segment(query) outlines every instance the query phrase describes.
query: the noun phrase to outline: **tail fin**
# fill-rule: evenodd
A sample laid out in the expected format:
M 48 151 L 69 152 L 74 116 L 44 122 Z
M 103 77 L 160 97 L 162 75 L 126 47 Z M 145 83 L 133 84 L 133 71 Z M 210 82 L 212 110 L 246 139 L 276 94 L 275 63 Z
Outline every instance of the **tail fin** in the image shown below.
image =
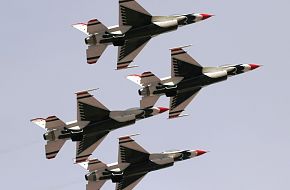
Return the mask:
M 78 24 L 74 24 L 71 26 L 82 32 L 88 35 L 89 35 L 87 31 L 87 24 L 83 23 L 76 23 Z
M 137 84 L 143 87 L 147 86 L 151 84 L 156 84 L 160 82 L 161 82 L 161 80 L 151 72 L 145 72 L 140 75 L 135 74 L 127 76 L 127 80 L 128 79 Z
M 104 169 L 108 168 L 106 164 L 97 159 L 90 159 L 84 162 L 78 163 L 78 164 L 84 168 L 89 171 L 93 171 L 97 170 Z
M 30 121 L 35 124 L 44 129 L 47 129 L 45 128 L 46 122 L 47 121 L 43 118 L 34 118 L 36 119 L 31 119 Z

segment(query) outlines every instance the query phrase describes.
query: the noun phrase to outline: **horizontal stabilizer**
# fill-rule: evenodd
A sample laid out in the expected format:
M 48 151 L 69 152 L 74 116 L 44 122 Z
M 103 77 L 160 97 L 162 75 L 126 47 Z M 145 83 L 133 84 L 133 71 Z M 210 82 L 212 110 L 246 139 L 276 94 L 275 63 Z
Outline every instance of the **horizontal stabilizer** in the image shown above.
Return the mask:
M 141 81 L 140 81 L 142 85 L 146 86 L 150 84 L 156 84 L 161 82 L 161 80 L 155 75 L 151 72 L 145 72 L 143 73 L 142 73 L 141 77 Z
M 87 62 L 89 64 L 95 64 L 99 59 L 107 47 L 107 45 L 105 44 L 96 44 L 98 45 L 94 45 L 88 46 L 88 49 L 86 50 Z
M 153 107 L 156 103 L 158 100 L 160 96 L 159 95 L 156 95 L 152 96 L 143 96 L 141 100 L 140 101 L 140 107 L 142 108 L 146 108 Z
M 156 84 L 161 82 L 161 80 L 151 72 L 145 72 L 140 75 L 136 74 L 134 74 L 127 76 L 127 80 L 128 79 L 133 82 L 141 86 L 142 87 L 143 87 L 147 86 L 151 84 Z
M 97 19 L 93 19 L 89 21 L 88 20 L 87 29 L 87 33 L 89 34 L 102 33 L 108 31 L 108 28 L 98 20 Z
M 51 116 L 45 119 L 43 118 L 39 118 L 31 119 L 30 121 L 35 124 L 41 127 L 42 128 L 47 130 L 58 129 L 64 128 L 66 125 L 65 123 L 55 116 Z
M 107 168 L 107 165 L 100 161 L 101 160 L 95 159 L 89 159 L 89 160 L 84 162 L 78 163 L 78 164 L 87 170 L 90 171 L 98 170 Z
M 45 144 L 45 149 L 46 157 L 47 159 L 51 159 L 55 158 L 58 153 L 66 141 L 67 140 L 62 139 L 61 140 L 53 141 L 48 141 L 46 145 Z
M 46 123 L 45 128 L 48 129 L 58 129 L 63 128 L 67 125 L 64 122 L 55 116 L 51 116 L 47 118 L 46 117 L 46 121 L 45 119 Z
M 89 181 L 87 185 L 86 186 L 86 190 L 100 190 L 103 185 L 105 184 L 106 180 L 102 180 L 100 181 Z

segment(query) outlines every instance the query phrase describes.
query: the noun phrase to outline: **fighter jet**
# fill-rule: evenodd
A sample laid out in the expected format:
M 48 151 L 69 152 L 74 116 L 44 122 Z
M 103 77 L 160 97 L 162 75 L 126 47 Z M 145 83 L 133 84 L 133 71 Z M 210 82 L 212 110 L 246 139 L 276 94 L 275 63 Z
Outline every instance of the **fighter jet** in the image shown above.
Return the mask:
M 212 16 L 209 14 L 196 14 L 198 13 L 167 16 L 153 16 L 148 12 L 134 0 L 119 0 L 119 25 L 110 27 L 107 27 L 98 20 L 94 19 L 90 20 L 87 24 L 83 23 L 74 24 L 73 27 L 83 32 L 87 35 L 85 42 L 88 47 L 86 51 L 88 65 L 96 63 L 108 45 L 112 44 L 115 46 L 119 46 L 118 53 L 117 69 L 124 69 L 129 68 L 129 65 L 145 46 L 151 38 L 160 34 L 176 30 L 177 28 L 204 20 Z M 135 65 L 130 67 L 136 67 Z
M 145 72 L 140 75 L 130 75 L 126 78 L 138 84 L 142 87 L 138 92 L 142 98 L 140 102 L 141 107 L 145 108 L 154 105 L 161 95 L 165 95 L 170 98 L 170 105 L 169 118 L 181 117 L 186 115 L 180 115 L 201 89 L 206 86 L 226 80 L 230 77 L 250 71 L 260 67 L 260 65 L 254 64 L 244 64 L 230 65 L 215 67 L 203 67 L 183 50 L 184 47 L 171 49 L 171 77 L 160 79 L 151 72 Z
M 142 179 L 147 173 L 169 167 L 173 166 L 175 162 L 181 161 L 193 158 L 201 155 L 206 153 L 206 151 L 200 150 L 192 150 L 170 151 L 159 153 L 151 154 L 138 144 L 129 136 L 119 137 L 119 146 L 118 163 L 108 164 L 108 165 L 103 163 L 97 159 L 91 159 L 85 162 L 79 164 L 90 172 L 84 176 L 87 181 L 86 190 L 99 190 L 104 184 L 107 180 L 111 180 L 114 183 L 116 183 L 116 190 L 130 190 L 134 188 Z
M 88 91 L 77 92 L 77 120 L 75 121 L 65 123 L 55 116 L 51 116 L 45 119 L 39 118 L 30 120 L 47 131 L 43 136 L 47 143 L 45 146 L 46 158 L 49 159 L 55 158 L 59 151 L 67 140 L 71 139 L 73 142 L 77 142 L 76 147 L 76 163 L 81 162 L 86 160 L 108 134 L 110 132 L 116 129 L 134 124 L 136 121 L 160 114 L 168 110 L 167 108 L 158 107 L 146 108 L 133 108 L 123 111 L 111 111 L 102 104 L 89 93 Z

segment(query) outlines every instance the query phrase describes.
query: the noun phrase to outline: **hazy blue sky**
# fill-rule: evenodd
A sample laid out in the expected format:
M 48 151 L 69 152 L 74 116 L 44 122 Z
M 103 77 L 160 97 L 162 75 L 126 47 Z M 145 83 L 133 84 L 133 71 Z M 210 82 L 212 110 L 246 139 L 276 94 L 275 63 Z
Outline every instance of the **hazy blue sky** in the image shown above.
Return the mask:
M 122 71 L 114 71 L 117 57 L 117 48 L 109 47 L 96 65 L 86 65 L 84 35 L 71 27 L 71 24 L 97 18 L 108 26 L 118 24 L 118 0 L 53 1 L 32 0 L 22 1 L 11 0 L 0 2 L 0 19 L 2 26 L 0 32 L 1 51 L 0 62 L 1 114 L 0 165 L 1 187 L 5 189 L 80 190 L 85 188 L 85 170 L 72 164 L 75 153 L 75 144 L 68 141 L 55 160 L 46 160 L 44 154 L 43 130 L 28 121 L 33 118 L 56 115 L 65 121 L 75 120 L 76 116 L 76 100 L 74 92 L 91 88 L 101 88 L 93 94 L 110 109 L 125 109 L 139 105 L 138 86 L 125 79 L 128 74 L 151 71 L 161 78 L 170 75 L 170 48 L 182 45 L 193 44 L 187 51 L 202 65 L 207 66 L 242 63 L 257 63 L 265 66 L 254 71 L 232 78 L 228 81 L 204 88 L 185 111 L 191 116 L 168 121 L 167 114 L 144 120 L 134 125 L 111 133 L 94 153 L 95 157 L 107 163 L 117 162 L 117 138 L 122 135 L 137 133 L 143 134 L 134 139 L 150 152 L 159 152 L 170 149 L 203 149 L 212 151 L 198 158 L 178 163 L 173 167 L 148 174 L 135 189 L 166 189 L 237 190 L 260 189 L 266 190 L 281 189 L 289 189 L 290 154 L 289 149 L 290 143 L 289 108 L 290 104 L 289 77 L 289 47 L 290 41 L 289 12 L 290 2 L 286 0 L 271 1 L 257 0 L 232 1 L 228 0 L 214 1 L 190 0 L 168 1 L 138 0 L 152 15 L 166 15 L 197 12 L 216 14 L 216 16 L 200 23 L 182 28 L 175 32 L 160 36 L 152 40 L 135 60 L 139 68 Z M 168 107 L 168 100 L 164 96 L 156 105 Z M 114 189 L 112 182 L 107 182 L 103 189 Z

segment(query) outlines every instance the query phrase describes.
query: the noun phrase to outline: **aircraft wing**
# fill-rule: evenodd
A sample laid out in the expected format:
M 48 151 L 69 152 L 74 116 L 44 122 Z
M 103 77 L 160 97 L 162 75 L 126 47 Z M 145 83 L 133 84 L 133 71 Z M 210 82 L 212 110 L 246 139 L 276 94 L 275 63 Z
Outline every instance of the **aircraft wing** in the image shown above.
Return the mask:
M 186 79 L 187 78 L 197 76 L 202 74 L 202 66 L 189 55 L 188 55 L 186 51 L 185 51 L 181 48 L 173 48 L 175 49 L 171 49 L 171 76 L 174 77 L 182 77 Z
M 85 127 L 88 123 L 93 122 L 101 121 L 107 119 L 110 113 L 110 111 L 100 102 L 92 95 L 88 92 L 90 91 L 81 91 L 83 92 L 78 92 L 76 93 L 77 97 L 77 119 L 81 128 Z
M 136 175 L 134 176 L 124 177 L 121 182 L 117 183 L 116 186 L 116 190 L 131 190 L 143 179 L 146 174 L 146 173 L 144 174 Z
M 100 190 L 102 186 L 103 186 L 106 181 L 107 180 L 103 180 L 99 181 L 89 181 L 87 185 L 86 186 L 86 190 Z
M 128 163 L 133 164 L 135 163 L 144 161 L 149 159 L 149 155 L 150 155 L 145 149 L 138 144 L 129 136 L 124 136 L 126 137 L 120 137 L 119 140 L 119 148 L 118 159 L 118 163 Z
M 89 135 L 87 134 L 83 135 L 83 137 L 81 141 L 77 142 L 76 150 L 77 154 L 76 153 L 76 158 L 75 162 L 78 163 L 82 162 L 87 160 L 88 158 L 92 153 L 99 145 L 102 142 L 109 132 L 106 132 L 95 135 Z
M 143 37 L 145 38 L 141 38 L 126 40 L 124 44 L 124 45 L 119 47 L 118 52 L 118 58 L 117 69 L 126 69 L 129 65 L 134 59 L 141 51 L 145 46 L 151 38 L 152 37 Z
M 179 117 L 182 112 L 183 112 L 185 108 L 193 99 L 197 94 L 201 88 L 198 88 L 192 91 L 181 93 L 179 93 L 175 96 L 170 98 L 170 106 L 169 117 L 170 119 L 173 118 Z
M 150 13 L 148 12 L 134 0 L 119 0 L 119 26 L 127 26 L 138 27 L 150 24 L 151 22 L 152 17 Z

